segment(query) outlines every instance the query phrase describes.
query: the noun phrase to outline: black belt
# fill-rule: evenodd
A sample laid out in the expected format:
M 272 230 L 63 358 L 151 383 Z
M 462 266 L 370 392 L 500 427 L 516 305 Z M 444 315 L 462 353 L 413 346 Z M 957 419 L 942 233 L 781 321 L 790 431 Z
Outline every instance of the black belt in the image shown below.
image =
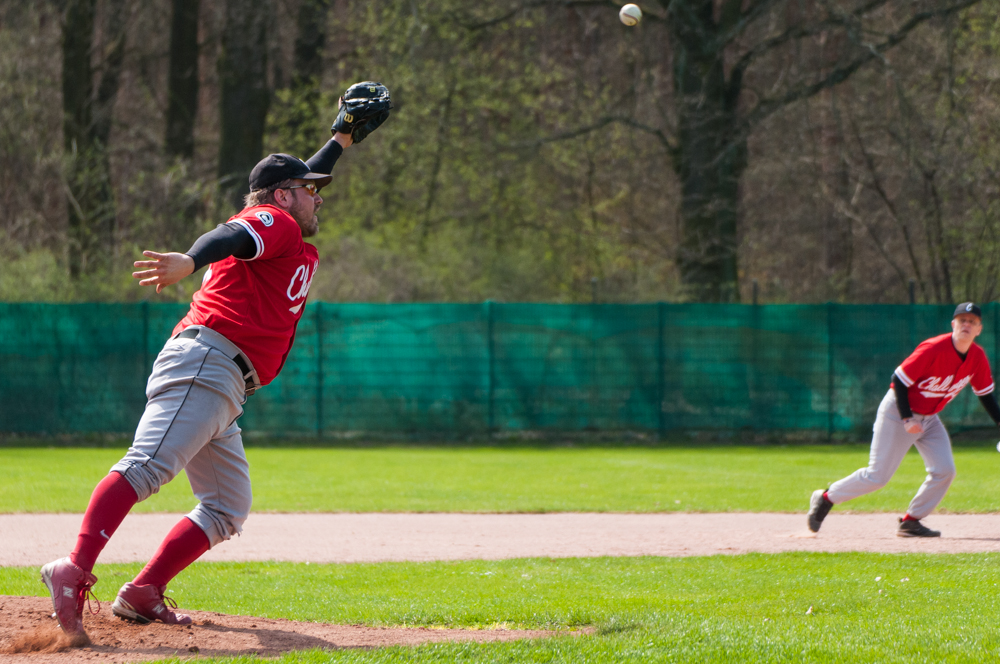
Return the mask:
M 245 384 L 247 395 L 252 395 L 256 390 L 258 386 L 254 383 L 251 369 L 242 353 L 238 353 L 237 355 L 231 358 L 241 371 Z M 196 328 L 187 328 L 175 336 L 175 338 L 181 338 L 194 339 L 199 335 L 200 330 Z

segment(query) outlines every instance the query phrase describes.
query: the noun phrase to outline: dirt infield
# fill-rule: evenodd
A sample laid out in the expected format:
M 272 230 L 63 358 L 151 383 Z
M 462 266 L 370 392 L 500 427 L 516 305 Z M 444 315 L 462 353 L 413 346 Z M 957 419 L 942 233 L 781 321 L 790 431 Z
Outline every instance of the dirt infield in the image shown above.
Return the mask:
M 0 597 L 0 610 L 4 618 L 0 626 L 0 664 L 76 664 L 86 662 L 133 662 L 174 657 L 261 655 L 273 657 L 292 650 L 314 649 L 371 648 L 389 645 L 414 645 L 437 642 L 470 641 L 474 642 L 501 641 L 552 636 L 558 632 L 530 630 L 477 630 L 410 628 L 382 628 L 289 621 L 226 615 L 209 612 L 189 611 L 195 623 L 189 626 L 171 626 L 159 623 L 139 625 L 119 620 L 112 616 L 109 605 L 104 605 L 97 615 L 85 614 L 84 621 L 91 643 L 81 647 L 71 647 L 51 616 L 52 605 L 48 598 L 24 597 Z M 557 633 L 579 635 L 585 631 Z
M 895 516 L 884 514 L 831 514 L 818 536 L 807 531 L 803 514 L 562 514 L 252 514 L 242 536 L 211 550 L 202 560 L 329 562 L 419 561 L 537 557 L 649 556 L 686 556 L 790 551 L 967 553 L 1000 551 L 1000 518 L 996 515 L 932 515 L 925 523 L 943 531 L 943 538 L 911 539 L 895 537 Z M 257 654 L 267 656 L 308 648 L 361 648 L 449 641 L 491 641 L 550 636 L 553 632 L 498 630 L 387 629 L 274 620 L 190 611 L 196 624 L 190 627 L 155 625 L 139 626 L 114 620 L 107 605 L 99 615 L 84 614 L 92 646 L 71 648 L 61 641 L 48 598 L 0 597 L 0 664 L 25 664 L 141 661 L 168 657 L 227 656 Z M 36 566 L 65 555 L 72 547 L 82 516 L 74 515 L 0 515 L 0 566 Z M 129 515 L 101 557 L 102 562 L 144 562 L 181 515 L 171 514 Z
M 1000 515 L 931 515 L 924 523 L 943 532 L 943 538 L 930 540 L 897 538 L 895 515 L 833 513 L 817 537 L 806 531 L 804 514 L 721 513 L 617 514 L 568 513 L 548 514 L 252 514 L 242 535 L 211 550 L 201 560 L 222 561 L 372 562 L 518 558 L 523 557 L 680 556 L 797 551 L 845 551 L 965 553 L 1000 551 Z M 68 553 L 73 547 L 82 516 L 72 515 L 0 515 L 0 566 L 38 566 Z M 130 514 L 102 554 L 101 562 L 145 562 L 181 515 L 174 514 Z

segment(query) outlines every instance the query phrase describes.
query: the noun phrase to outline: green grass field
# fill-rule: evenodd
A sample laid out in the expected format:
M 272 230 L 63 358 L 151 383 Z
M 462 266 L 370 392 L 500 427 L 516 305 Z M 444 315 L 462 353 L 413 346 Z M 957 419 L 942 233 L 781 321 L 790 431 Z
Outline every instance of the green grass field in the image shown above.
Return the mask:
M 1000 650 L 997 555 L 947 555 L 801 554 L 721 556 L 700 558 L 546 559 L 374 565 L 236 564 L 195 564 L 170 586 L 181 607 L 269 617 L 374 625 L 440 625 L 478 627 L 500 624 L 515 627 L 567 629 L 588 624 L 597 628 L 594 636 L 484 645 L 435 645 L 416 648 L 292 654 L 284 661 L 433 662 L 462 661 L 535 662 L 890 662 L 995 660 Z M 36 569 L 0 569 L 0 594 L 40 594 Z M 99 566 L 95 571 L 101 580 L 95 590 L 102 601 L 110 600 L 120 584 L 136 573 L 140 566 Z
M 491 644 L 439 644 L 413 648 L 291 653 L 282 662 L 979 662 L 1000 657 L 1000 603 L 997 598 L 1000 555 L 792 554 L 685 558 L 607 558 L 328 565 L 262 563 L 194 564 L 170 586 L 181 607 L 259 616 L 374 625 L 508 626 L 567 630 L 593 625 L 594 636 Z M 803 512 L 810 491 L 852 471 L 867 461 L 867 446 L 793 446 L 785 447 L 513 449 L 505 448 L 249 449 L 256 492 L 254 509 L 278 511 L 706 511 L 757 510 Z M 0 449 L 0 512 L 82 511 L 92 487 L 122 453 L 119 449 Z M 957 512 L 995 512 L 1000 508 L 1000 457 L 989 443 L 956 449 L 959 476 L 942 508 Z M 902 511 L 924 475 L 918 456 L 911 453 L 889 487 L 850 505 L 856 511 Z M 34 568 L 0 568 L 0 594 L 45 595 Z M 186 482 L 178 480 L 141 507 L 146 510 L 187 510 L 193 505 Z M 97 596 L 106 602 L 140 565 L 98 565 Z
M 439 512 L 521 512 L 588 511 L 637 512 L 804 511 L 810 493 L 868 464 L 868 445 L 834 446 L 657 448 L 381 448 L 377 449 L 309 448 L 248 448 L 256 511 Z M 0 512 L 83 512 L 93 487 L 125 450 L 70 448 L 0 448 Z M 1000 456 L 992 443 L 955 449 L 958 476 L 940 510 L 953 512 L 1000 512 Z M 925 475 L 919 456 L 912 450 L 887 488 L 849 503 L 849 511 L 903 511 Z M 178 478 L 154 497 L 136 507 L 136 511 L 187 511 L 195 505 L 186 479 Z

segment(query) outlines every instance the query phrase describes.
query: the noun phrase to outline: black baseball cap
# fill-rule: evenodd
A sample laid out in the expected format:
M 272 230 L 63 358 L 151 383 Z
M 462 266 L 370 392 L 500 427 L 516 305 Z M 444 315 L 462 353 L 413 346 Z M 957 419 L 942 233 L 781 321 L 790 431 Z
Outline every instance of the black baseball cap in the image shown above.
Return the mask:
M 296 157 L 287 154 L 279 153 L 269 155 L 256 164 L 249 177 L 250 191 L 256 191 L 265 189 L 284 180 L 295 179 L 314 180 L 318 188 L 322 188 L 331 182 L 332 176 L 328 174 L 313 173 L 307 164 Z
M 982 319 L 981 308 L 972 302 L 968 302 L 957 305 L 953 317 L 963 314 L 972 314 Z

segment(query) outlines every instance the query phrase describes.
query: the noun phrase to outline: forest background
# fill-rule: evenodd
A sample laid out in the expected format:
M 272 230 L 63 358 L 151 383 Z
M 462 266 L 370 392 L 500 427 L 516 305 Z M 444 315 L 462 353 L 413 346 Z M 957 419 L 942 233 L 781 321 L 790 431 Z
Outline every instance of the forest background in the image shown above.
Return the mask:
M 0 0 L 0 301 L 132 301 L 155 296 L 133 284 L 131 264 L 143 249 L 185 251 L 196 237 L 234 214 L 251 166 L 268 152 L 289 152 L 306 159 L 328 139 L 339 95 L 356 80 L 378 80 L 390 87 L 395 105 L 391 119 L 370 138 L 346 151 L 322 195 L 319 271 L 311 287 L 312 298 L 329 301 L 764 302 L 986 302 L 1000 297 L 1000 149 L 996 83 L 1000 75 L 1000 0 L 659 0 L 643 3 L 644 22 L 629 29 L 616 19 L 620 3 L 597 0 L 370 0 Z M 154 297 L 185 301 L 200 281 L 192 277 Z

